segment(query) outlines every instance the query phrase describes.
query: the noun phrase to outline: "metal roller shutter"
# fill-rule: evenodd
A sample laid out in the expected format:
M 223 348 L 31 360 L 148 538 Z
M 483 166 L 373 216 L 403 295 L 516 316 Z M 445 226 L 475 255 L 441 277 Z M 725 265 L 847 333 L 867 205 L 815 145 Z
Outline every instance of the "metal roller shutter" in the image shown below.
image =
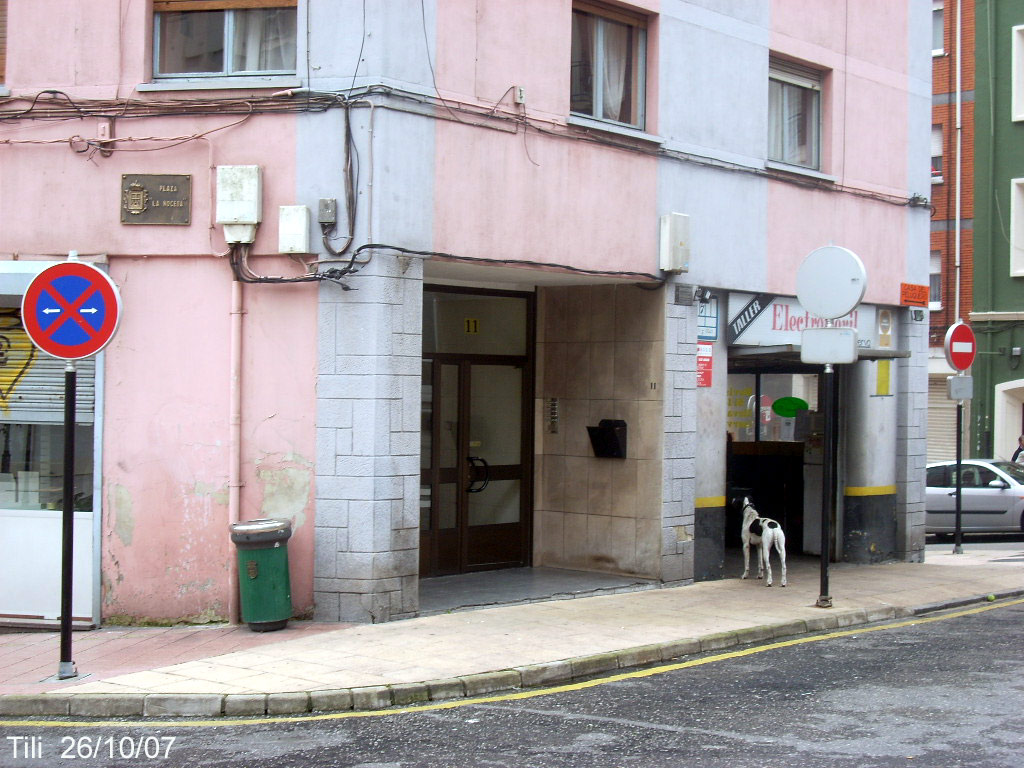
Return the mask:
M 956 401 L 950 400 L 947 395 L 947 384 L 945 376 L 929 377 L 928 411 L 927 462 L 956 460 Z M 966 450 L 969 419 L 969 400 L 964 405 L 963 421 L 965 433 L 963 443 L 965 447 L 963 455 L 967 456 Z
M 40 352 L 30 341 L 21 324 L 20 311 L 14 308 L 0 308 L 0 423 L 49 423 L 64 422 L 64 387 L 66 362 Z M 90 358 L 75 362 L 77 373 L 76 422 L 82 424 L 94 423 L 95 401 L 95 360 Z

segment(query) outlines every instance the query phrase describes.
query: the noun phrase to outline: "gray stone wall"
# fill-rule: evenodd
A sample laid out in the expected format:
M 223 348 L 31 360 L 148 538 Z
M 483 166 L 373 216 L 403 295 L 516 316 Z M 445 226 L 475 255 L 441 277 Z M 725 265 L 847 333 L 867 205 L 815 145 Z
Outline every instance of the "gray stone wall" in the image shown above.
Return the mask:
M 317 396 L 317 445 L 314 594 L 316 620 L 325 621 L 379 622 L 414 615 L 418 609 L 422 260 L 378 251 L 370 263 L 348 281 L 355 290 L 347 291 L 325 283 L 320 293 Z
M 898 360 L 898 374 L 900 383 L 897 422 L 896 453 L 898 498 L 897 508 L 906 511 L 897 517 L 897 540 L 902 549 L 900 556 L 904 561 L 923 562 L 925 546 L 925 466 L 927 461 L 928 345 L 928 323 L 926 310 L 923 320 L 912 320 L 910 309 L 903 309 L 898 325 L 898 349 L 911 351 L 911 357 Z
M 697 429 L 696 345 L 697 306 L 676 305 L 674 288 L 670 283 L 664 292 L 665 314 L 664 433 L 661 579 L 665 582 L 691 583 L 694 575 L 696 433 Z

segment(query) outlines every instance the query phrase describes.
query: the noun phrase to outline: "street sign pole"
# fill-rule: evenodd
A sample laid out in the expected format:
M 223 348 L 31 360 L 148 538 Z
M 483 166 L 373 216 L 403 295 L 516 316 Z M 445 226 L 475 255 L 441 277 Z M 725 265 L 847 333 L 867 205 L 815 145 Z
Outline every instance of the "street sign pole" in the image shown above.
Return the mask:
M 944 350 L 946 359 L 950 366 L 958 371 L 957 375 L 947 377 L 948 397 L 957 401 L 956 412 L 956 439 L 955 526 L 953 554 L 962 554 L 962 482 L 963 400 L 973 398 L 973 379 L 964 372 L 972 366 L 977 353 L 977 345 L 976 338 L 971 328 L 959 320 L 948 328 L 944 341 Z
M 72 658 L 72 638 L 73 545 L 75 436 L 77 374 L 74 362 L 69 360 L 65 369 L 64 448 L 63 471 L 62 565 L 61 623 L 60 630 L 60 658 L 57 676 L 59 680 L 77 676 L 77 670 Z
M 834 369 L 832 363 L 826 363 L 824 367 L 823 395 L 825 400 L 824 423 L 824 438 L 822 469 L 822 510 L 821 533 L 820 584 L 819 596 L 816 602 L 817 607 L 832 608 L 832 600 L 829 590 L 829 571 L 831 543 L 831 523 L 835 508 L 835 466 L 834 443 L 835 438 Z
M 116 331 L 121 316 L 121 300 L 117 286 L 105 273 L 90 264 L 79 262 L 76 251 L 71 251 L 67 261 L 51 265 L 38 274 L 27 286 L 21 305 L 22 324 L 32 343 L 46 354 L 66 361 L 65 376 L 63 491 L 61 570 L 60 658 L 56 678 L 62 680 L 76 677 L 78 673 L 72 657 L 72 633 L 74 554 L 74 483 L 77 374 L 74 361 L 95 355 L 107 345 Z
M 956 434 L 957 438 L 956 453 L 955 513 L 955 529 L 953 554 L 962 554 L 962 479 L 961 475 L 962 469 L 962 426 L 963 401 L 958 399 L 956 409 Z
M 824 364 L 822 391 L 825 401 L 822 470 L 820 593 L 816 607 L 831 608 L 833 604 L 829 589 L 829 571 L 831 555 L 832 523 L 836 507 L 836 390 L 834 365 L 854 362 L 858 359 L 856 330 L 836 326 L 834 321 L 852 311 L 863 299 L 867 283 L 867 275 L 863 264 L 857 255 L 847 249 L 831 245 L 813 250 L 804 260 L 797 273 L 797 297 L 809 314 L 825 319 L 825 327 L 805 329 L 801 333 L 801 361 L 810 364 Z

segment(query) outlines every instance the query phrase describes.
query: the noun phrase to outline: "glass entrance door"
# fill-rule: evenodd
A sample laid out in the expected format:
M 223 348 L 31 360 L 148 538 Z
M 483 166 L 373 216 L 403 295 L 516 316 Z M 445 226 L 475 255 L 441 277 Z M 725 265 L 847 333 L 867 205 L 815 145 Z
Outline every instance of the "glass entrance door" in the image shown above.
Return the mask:
M 528 562 L 527 527 L 524 498 L 524 400 L 526 368 L 521 362 L 487 361 L 443 355 L 423 362 L 421 498 L 421 576 L 433 576 L 524 565 Z

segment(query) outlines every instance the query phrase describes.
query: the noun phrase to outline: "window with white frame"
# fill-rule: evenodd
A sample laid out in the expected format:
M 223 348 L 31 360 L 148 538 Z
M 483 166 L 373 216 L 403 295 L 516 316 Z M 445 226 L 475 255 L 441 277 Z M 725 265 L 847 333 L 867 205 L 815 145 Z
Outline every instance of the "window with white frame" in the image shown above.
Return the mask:
M 944 54 L 944 3 L 940 0 L 933 0 L 932 15 L 932 56 L 940 56 Z
M 1024 121 L 1024 25 L 1019 25 L 1012 28 L 1011 53 L 1011 70 L 1010 74 L 1011 86 L 1011 119 L 1015 121 Z
M 816 170 L 821 170 L 821 98 L 823 73 L 810 67 L 772 57 L 769 64 L 769 79 L 768 160 Z
M 942 125 L 932 125 L 931 134 L 931 175 L 932 183 L 943 183 L 943 130 Z
M 942 267 L 941 252 L 937 251 L 931 251 L 929 262 L 929 310 L 939 310 L 942 306 Z
M 296 0 L 154 0 L 154 76 L 159 78 L 294 74 L 296 70 Z
M 1010 276 L 1024 277 L 1024 178 L 1016 178 L 1011 180 L 1010 219 L 1010 239 L 1009 272 Z
M 588 2 L 573 2 L 570 89 L 570 111 L 577 115 L 643 129 L 645 118 L 646 42 L 646 22 L 644 17 L 619 8 Z

